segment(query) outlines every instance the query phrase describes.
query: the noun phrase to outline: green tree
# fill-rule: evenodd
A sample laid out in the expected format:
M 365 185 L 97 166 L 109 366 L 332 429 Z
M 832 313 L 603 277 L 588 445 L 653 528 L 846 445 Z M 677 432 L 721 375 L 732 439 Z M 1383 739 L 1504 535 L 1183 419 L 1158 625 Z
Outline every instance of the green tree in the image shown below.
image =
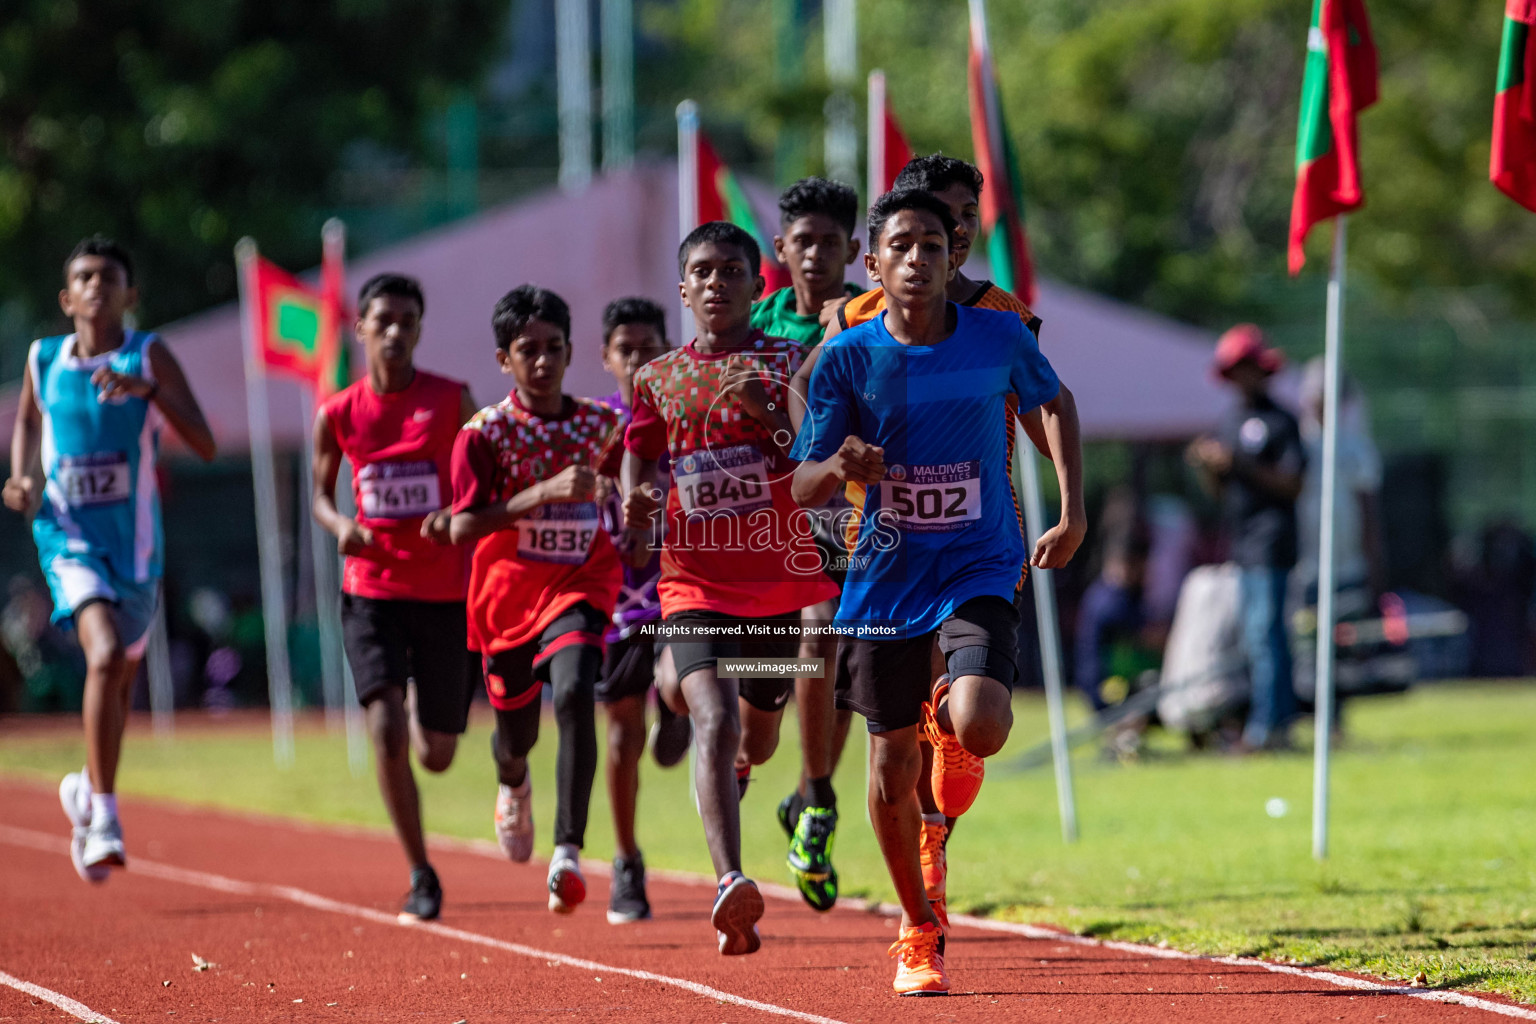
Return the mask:
M 318 230 L 335 174 L 361 141 L 409 155 L 420 154 L 426 119 L 443 108 L 455 89 L 476 83 L 502 36 L 506 0 L 11 0 L 0 28 L 0 357 L 0 378 L 17 375 L 20 348 L 31 335 L 56 325 L 61 260 L 79 237 L 98 231 L 118 237 L 136 254 L 144 287 L 141 322 L 159 323 L 234 296 L 231 247 L 239 235 L 252 233 L 279 262 L 309 267 L 318 259 Z

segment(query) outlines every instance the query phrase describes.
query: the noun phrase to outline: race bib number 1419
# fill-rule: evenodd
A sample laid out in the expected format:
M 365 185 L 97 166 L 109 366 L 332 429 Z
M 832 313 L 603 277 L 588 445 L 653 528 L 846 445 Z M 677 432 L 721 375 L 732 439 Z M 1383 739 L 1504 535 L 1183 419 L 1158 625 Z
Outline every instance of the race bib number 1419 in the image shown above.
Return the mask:
M 903 529 L 916 532 L 936 532 L 962 529 L 981 517 L 980 468 L 979 459 L 956 463 L 933 465 L 891 466 L 887 477 L 880 485 L 880 516 Z

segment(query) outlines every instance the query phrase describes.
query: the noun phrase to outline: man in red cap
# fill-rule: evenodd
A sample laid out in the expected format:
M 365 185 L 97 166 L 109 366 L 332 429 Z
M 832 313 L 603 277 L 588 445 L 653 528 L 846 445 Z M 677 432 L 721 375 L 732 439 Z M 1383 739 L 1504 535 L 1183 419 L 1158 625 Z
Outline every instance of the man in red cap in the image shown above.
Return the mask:
M 1284 356 L 1268 346 L 1258 326 L 1240 323 L 1219 338 L 1213 370 L 1239 392 L 1242 401 L 1230 412 L 1217 436 L 1197 438 L 1187 450 L 1188 461 L 1200 471 L 1204 484 L 1222 500 L 1223 518 L 1231 540 L 1230 558 L 1239 566 L 1244 639 L 1250 663 L 1251 701 L 1240 749 L 1276 748 L 1288 745 L 1286 725 L 1295 712 L 1290 651 L 1283 614 L 1288 573 L 1297 558 L 1296 502 L 1302 488 L 1305 454 L 1296 417 L 1274 403 L 1267 391 L 1269 378 L 1284 365 Z

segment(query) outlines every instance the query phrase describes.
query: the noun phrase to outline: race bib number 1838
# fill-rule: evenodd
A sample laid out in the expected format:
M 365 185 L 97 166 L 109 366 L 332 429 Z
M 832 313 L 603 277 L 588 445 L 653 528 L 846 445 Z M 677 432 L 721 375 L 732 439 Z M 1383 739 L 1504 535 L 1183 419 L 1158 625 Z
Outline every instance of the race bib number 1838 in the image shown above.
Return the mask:
M 528 560 L 579 565 L 585 561 L 601 524 L 598 507 L 594 501 L 583 502 L 559 502 L 542 505 L 530 515 L 518 521 L 518 557 Z
M 917 532 L 936 532 L 962 529 L 981 516 L 980 467 L 979 459 L 955 463 L 934 465 L 891 465 L 887 478 L 880 484 L 880 516 L 905 530 Z

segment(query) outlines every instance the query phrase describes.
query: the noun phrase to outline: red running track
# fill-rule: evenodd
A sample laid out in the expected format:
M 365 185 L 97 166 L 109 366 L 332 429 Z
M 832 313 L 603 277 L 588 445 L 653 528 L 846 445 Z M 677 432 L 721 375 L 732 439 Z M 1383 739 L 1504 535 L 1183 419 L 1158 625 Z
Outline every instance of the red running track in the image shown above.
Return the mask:
M 1358 979 L 1253 962 L 1220 961 L 956 918 L 947 959 L 955 991 L 946 999 L 898 999 L 891 993 L 893 921 L 881 913 L 852 905 L 818 916 L 794 898 L 769 898 L 761 953 L 745 958 L 720 958 L 708 920 L 713 887 L 703 880 L 663 876 L 649 883 L 655 921 L 612 927 L 604 919 L 607 879 L 589 871 L 589 901 L 569 918 L 546 911 L 543 865 L 512 865 L 473 843 L 437 842 L 433 859 L 447 893 L 442 921 L 404 926 L 395 921 L 404 873 L 398 848 L 388 835 L 225 814 L 136 799 L 121 800 L 131 867 L 98 888 L 79 881 L 67 858 L 67 826 L 52 789 L 0 780 L 0 1022 L 96 1019 L 116 1021 L 289 1021 L 466 1022 L 542 1020 L 701 1022 L 1140 1021 L 1192 1024 L 1264 1021 L 1422 1022 L 1536 1020 L 1536 1012 L 1491 998 L 1405 992 Z

